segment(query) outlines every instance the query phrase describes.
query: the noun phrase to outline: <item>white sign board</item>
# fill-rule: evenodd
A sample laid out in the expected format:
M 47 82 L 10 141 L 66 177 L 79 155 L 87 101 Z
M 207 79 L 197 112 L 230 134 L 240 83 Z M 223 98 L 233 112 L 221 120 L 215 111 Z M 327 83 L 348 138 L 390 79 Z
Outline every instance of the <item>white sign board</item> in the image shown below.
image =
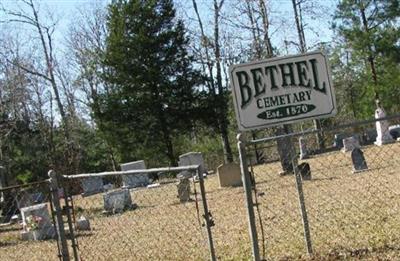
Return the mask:
M 230 71 L 230 77 L 235 109 L 239 130 L 243 131 L 263 128 L 278 125 L 313 119 L 330 117 L 336 115 L 336 101 L 327 58 L 322 52 L 313 52 L 305 54 L 292 56 L 274 58 L 265 60 L 241 64 L 231 66 Z

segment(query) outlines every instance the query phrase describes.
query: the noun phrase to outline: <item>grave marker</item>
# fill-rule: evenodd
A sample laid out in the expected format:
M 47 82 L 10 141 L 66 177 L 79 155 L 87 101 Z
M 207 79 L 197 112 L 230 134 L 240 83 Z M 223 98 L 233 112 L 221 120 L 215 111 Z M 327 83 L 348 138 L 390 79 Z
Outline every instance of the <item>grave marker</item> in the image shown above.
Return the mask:
M 221 165 L 217 168 L 220 187 L 242 186 L 242 183 L 240 167 L 238 164 L 234 163 L 229 163 L 227 164 L 223 164 Z
M 105 212 L 114 214 L 115 213 L 120 213 L 127 209 L 131 208 L 133 206 L 132 203 L 131 195 L 128 188 L 124 188 L 112 191 L 107 192 L 103 195 L 104 207 Z
M 363 153 L 360 148 L 356 148 L 352 150 L 351 155 L 353 166 L 353 173 L 356 173 L 368 170 L 368 167 Z
M 181 203 L 190 201 L 190 182 L 189 178 L 181 178 L 178 180 L 177 187 L 178 193 L 178 197 Z
M 303 159 L 307 159 L 308 157 L 308 153 L 306 141 L 303 137 L 300 137 L 299 140 L 300 156 L 301 161 Z
M 33 240 L 40 240 L 47 239 L 55 237 L 55 229 L 52 222 L 49 214 L 48 207 L 46 203 L 34 205 L 33 206 L 25 207 L 20 209 L 24 231 L 21 233 L 22 239 Z
M 302 180 L 311 180 L 311 171 L 309 163 L 304 162 L 298 165 L 298 170 L 302 178 Z
M 126 188 L 131 188 L 143 186 L 147 186 L 150 183 L 148 175 L 145 173 L 138 173 L 136 174 L 126 175 L 122 175 L 123 187 Z M 140 160 L 138 161 L 137 161 L 121 164 L 121 170 L 123 171 L 136 170 L 146 169 L 146 166 L 144 160 Z
M 104 190 L 102 177 L 92 177 L 88 178 L 83 178 L 81 181 L 82 190 L 83 190 L 82 196 L 88 196 L 103 192 Z
M 394 141 L 389 131 L 389 124 L 387 120 L 383 120 L 381 121 L 377 121 L 376 124 L 377 137 L 375 142 L 373 143 L 376 145 L 381 146 L 388 143 L 392 143 Z M 377 101 L 377 108 L 375 112 L 375 119 L 383 118 L 387 116 L 384 110 L 380 105 L 379 101 Z
M 207 173 L 205 166 L 204 160 L 201 152 L 188 152 L 190 153 L 186 153 L 179 156 L 179 160 L 178 165 L 181 166 L 200 165 L 199 172 L 199 174 L 202 174 Z M 184 177 L 188 178 L 191 177 L 196 174 L 195 172 L 183 171 L 179 174 L 179 177 Z
M 343 140 L 343 152 L 347 152 L 351 151 L 356 148 L 360 148 L 360 145 L 358 136 L 355 135 L 344 139 Z

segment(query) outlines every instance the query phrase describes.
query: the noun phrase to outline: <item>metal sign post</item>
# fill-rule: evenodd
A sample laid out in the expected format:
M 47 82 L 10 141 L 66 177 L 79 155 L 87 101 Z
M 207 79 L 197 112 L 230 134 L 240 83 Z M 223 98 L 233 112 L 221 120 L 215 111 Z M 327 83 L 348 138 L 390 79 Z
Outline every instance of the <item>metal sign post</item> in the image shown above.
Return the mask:
M 250 176 L 248 169 L 246 154 L 245 143 L 245 138 L 243 134 L 239 134 L 237 137 L 240 162 L 241 172 L 242 176 L 242 180 L 245 192 L 249 226 L 249 232 L 252 243 L 253 260 L 258 261 L 260 260 L 260 256 L 258 243 L 258 239 L 255 220 L 254 207 L 252 195 L 251 183 Z

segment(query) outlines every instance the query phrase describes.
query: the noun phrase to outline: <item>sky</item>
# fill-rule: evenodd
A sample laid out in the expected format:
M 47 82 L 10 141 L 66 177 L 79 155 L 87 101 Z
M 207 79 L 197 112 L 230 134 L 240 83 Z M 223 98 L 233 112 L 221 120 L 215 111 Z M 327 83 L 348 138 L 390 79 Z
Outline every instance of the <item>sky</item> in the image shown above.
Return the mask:
M 87 9 L 94 5 L 103 3 L 109 3 L 110 0 L 35 0 L 41 11 L 50 10 L 54 15 L 58 21 L 56 35 L 57 41 L 63 41 L 64 35 L 68 33 L 68 29 L 79 9 Z M 320 15 L 323 15 L 324 19 L 314 20 L 310 19 L 306 20 L 306 27 L 314 29 L 306 31 L 307 42 L 311 45 L 315 42 L 323 41 L 326 42 L 332 40 L 332 33 L 329 29 L 329 23 L 337 0 L 311 0 L 324 9 L 319 10 Z M 292 5 L 291 0 L 269 0 L 272 12 L 271 17 L 273 17 L 272 23 L 276 24 L 283 23 L 286 19 L 293 22 Z M 297 38 L 291 39 L 288 32 L 294 28 L 290 25 L 271 32 L 273 41 L 280 42 L 284 39 L 289 38 L 288 40 L 297 41 Z M 192 8 L 191 0 L 175 0 L 177 5 L 187 7 L 183 9 L 187 16 L 194 16 L 194 12 L 190 13 Z M 206 5 L 207 0 L 197 0 L 200 10 L 201 15 L 204 17 L 211 16 L 209 5 Z M 1 5 L 7 8 L 15 8 L 19 0 L 0 0 Z M 225 7 L 233 0 L 225 0 Z M 229 13 L 229 9 L 225 11 Z M 46 16 L 41 16 L 45 18 Z

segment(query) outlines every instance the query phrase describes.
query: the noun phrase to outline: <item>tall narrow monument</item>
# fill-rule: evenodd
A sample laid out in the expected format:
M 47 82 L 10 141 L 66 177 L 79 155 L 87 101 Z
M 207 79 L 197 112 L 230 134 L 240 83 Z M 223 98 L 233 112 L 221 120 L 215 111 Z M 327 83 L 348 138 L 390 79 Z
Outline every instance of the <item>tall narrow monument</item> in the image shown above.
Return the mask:
M 380 121 L 376 121 L 376 125 L 377 135 L 376 141 L 373 143 L 376 145 L 381 146 L 385 144 L 390 143 L 394 141 L 389 131 L 389 122 L 386 120 L 382 120 Z M 379 100 L 376 100 L 376 104 L 377 108 L 375 111 L 375 119 L 378 119 L 386 117 L 386 114 L 384 110 L 381 105 Z

